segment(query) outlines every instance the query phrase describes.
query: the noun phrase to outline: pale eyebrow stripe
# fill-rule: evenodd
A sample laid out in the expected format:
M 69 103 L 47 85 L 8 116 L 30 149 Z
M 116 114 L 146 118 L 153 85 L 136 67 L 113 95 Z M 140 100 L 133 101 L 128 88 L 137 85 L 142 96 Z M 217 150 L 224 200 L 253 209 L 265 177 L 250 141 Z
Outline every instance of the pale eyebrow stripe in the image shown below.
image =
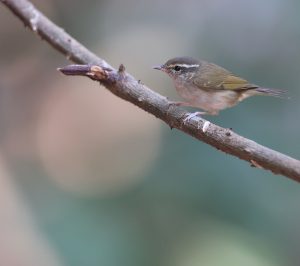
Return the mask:
M 190 68 L 199 67 L 199 64 L 187 65 L 189 64 L 174 64 L 169 66 L 170 67 L 178 66 L 181 67 L 186 68 Z

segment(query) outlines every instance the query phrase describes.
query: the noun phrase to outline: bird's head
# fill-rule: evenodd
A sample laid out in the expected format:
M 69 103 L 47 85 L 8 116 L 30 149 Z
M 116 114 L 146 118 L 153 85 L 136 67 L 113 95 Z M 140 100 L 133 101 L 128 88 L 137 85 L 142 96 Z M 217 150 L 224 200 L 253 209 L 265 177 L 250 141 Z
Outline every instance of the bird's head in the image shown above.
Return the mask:
M 199 60 L 189 57 L 177 57 L 169 60 L 165 63 L 161 65 L 153 67 L 155 69 L 160 70 L 168 74 L 172 79 L 186 81 L 194 77 L 194 76 L 198 71 L 200 67 L 201 63 Z

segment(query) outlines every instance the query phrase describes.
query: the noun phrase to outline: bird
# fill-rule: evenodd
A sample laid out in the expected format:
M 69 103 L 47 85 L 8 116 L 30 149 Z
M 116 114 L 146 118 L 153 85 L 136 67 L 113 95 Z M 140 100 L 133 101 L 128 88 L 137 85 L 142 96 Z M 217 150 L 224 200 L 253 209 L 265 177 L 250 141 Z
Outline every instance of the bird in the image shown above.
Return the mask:
M 284 98 L 287 91 L 263 87 L 253 84 L 222 67 L 216 64 L 186 56 L 171 58 L 165 63 L 161 65 L 155 66 L 153 68 L 164 72 L 170 76 L 173 81 L 177 92 L 185 101 L 179 102 L 171 102 L 172 105 L 194 107 L 203 110 L 202 112 L 196 112 L 189 115 L 185 120 L 186 121 L 197 115 L 218 115 L 221 110 L 232 107 L 247 98 L 255 95 L 270 96 Z

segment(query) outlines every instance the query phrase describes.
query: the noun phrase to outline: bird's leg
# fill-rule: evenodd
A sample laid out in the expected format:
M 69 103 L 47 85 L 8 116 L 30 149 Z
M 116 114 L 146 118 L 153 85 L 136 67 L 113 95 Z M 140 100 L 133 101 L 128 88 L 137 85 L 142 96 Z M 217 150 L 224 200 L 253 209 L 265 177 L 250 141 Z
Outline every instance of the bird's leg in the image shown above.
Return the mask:
M 171 106 L 178 106 L 191 107 L 195 107 L 194 105 L 188 102 L 184 102 L 178 101 L 179 102 L 175 101 L 173 102 L 172 100 L 169 104 L 168 110 L 169 110 Z
M 171 101 L 168 106 L 167 114 L 168 113 L 169 113 L 170 108 L 173 106 L 181 106 L 192 107 L 190 103 L 186 102 L 182 102 L 178 101 L 179 102 L 175 101 Z
M 201 112 L 199 111 L 187 114 L 183 121 L 184 124 L 188 122 L 193 118 L 197 116 L 208 115 L 218 115 L 218 110 L 211 110 L 209 111 L 203 111 Z M 188 102 L 182 102 L 178 101 L 180 102 L 170 102 L 169 104 L 169 108 L 173 105 L 177 106 L 194 107 L 196 106 Z
M 184 118 L 183 122 L 184 124 L 188 122 L 193 118 L 197 116 L 199 116 L 207 114 L 206 112 L 201 112 L 197 111 L 197 112 L 190 113 Z
M 192 113 L 188 114 L 184 119 L 183 122 L 184 124 L 188 122 L 193 118 L 197 116 L 201 116 L 200 117 L 203 115 L 218 115 L 218 111 L 214 110 L 210 111 L 203 112 L 205 111 L 199 112 L 199 111 Z
M 214 111 L 209 111 L 205 113 L 208 115 L 210 115 L 215 116 L 219 114 L 219 111 L 217 110 L 212 110 Z
M 193 106 L 189 103 L 187 102 L 183 102 L 177 101 L 179 102 L 175 101 L 172 101 L 169 103 L 169 107 L 174 106 L 182 106 L 191 107 Z
M 191 113 L 186 116 L 183 121 L 184 124 L 190 120 L 194 117 L 196 116 L 200 116 L 208 113 L 204 112 L 198 112 L 200 111 L 192 113 Z M 195 107 L 194 105 L 188 102 L 182 102 L 178 101 L 180 102 L 170 102 L 169 107 L 169 109 L 172 105 L 177 106 L 194 107 Z

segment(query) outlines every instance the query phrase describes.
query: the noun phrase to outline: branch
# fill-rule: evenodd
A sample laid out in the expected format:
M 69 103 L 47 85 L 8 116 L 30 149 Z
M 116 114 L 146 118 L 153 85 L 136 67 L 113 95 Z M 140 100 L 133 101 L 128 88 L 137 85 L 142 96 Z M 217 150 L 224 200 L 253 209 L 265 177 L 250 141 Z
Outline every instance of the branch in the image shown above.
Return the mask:
M 122 64 L 118 71 L 88 50 L 63 30 L 57 26 L 46 17 L 39 11 L 27 0 L 0 0 L 4 4 L 29 27 L 34 32 L 60 52 L 67 56 L 67 58 L 73 61 L 84 65 L 73 65 L 60 69 L 64 74 L 71 75 L 80 75 L 87 76 L 102 83 L 106 88 L 119 97 L 134 104 L 162 120 L 172 128 L 176 128 L 214 147 L 219 150 L 232 155 L 249 162 L 252 166 L 272 171 L 275 174 L 280 174 L 297 181 L 300 182 L 300 161 L 263 146 L 253 141 L 238 135 L 231 130 L 220 127 L 209 122 L 201 118 L 195 118 L 185 123 L 183 120 L 187 113 L 185 110 L 175 106 L 170 107 L 170 103 L 167 98 L 153 91 L 126 72 Z

